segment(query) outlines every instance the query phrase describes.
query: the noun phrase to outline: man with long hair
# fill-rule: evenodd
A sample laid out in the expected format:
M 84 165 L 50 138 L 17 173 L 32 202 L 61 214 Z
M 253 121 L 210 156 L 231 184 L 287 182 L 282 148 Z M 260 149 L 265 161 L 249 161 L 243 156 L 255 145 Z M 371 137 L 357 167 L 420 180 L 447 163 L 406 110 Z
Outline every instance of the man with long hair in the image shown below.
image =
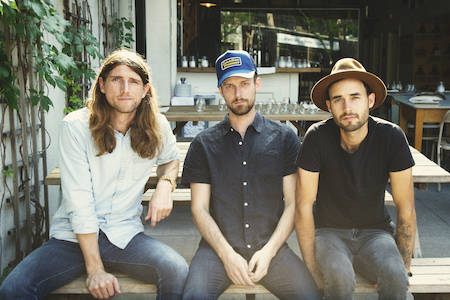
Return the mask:
M 172 248 L 144 234 L 141 220 L 142 208 L 141 202 L 145 186 L 154 164 L 158 165 L 157 174 L 160 179 L 150 202 L 146 220 L 151 219 L 151 226 L 168 216 L 172 209 L 172 195 L 179 166 L 179 153 L 168 121 L 159 113 L 157 101 L 145 60 L 133 51 L 122 49 L 114 52 L 105 60 L 95 82 L 92 98 L 86 102 L 87 107 L 71 113 L 65 117 L 60 126 L 59 141 L 61 178 L 63 199 L 61 206 L 54 216 L 50 232 L 51 239 L 24 259 L 5 280 L 0 291 L 0 299 L 40 299 L 54 290 L 70 282 L 83 272 L 87 272 L 86 287 L 95 298 L 106 299 L 120 293 L 120 286 L 116 277 L 107 272 L 105 268 L 117 269 L 143 281 L 156 284 L 158 288 L 158 299 L 180 299 L 188 271 L 186 261 Z

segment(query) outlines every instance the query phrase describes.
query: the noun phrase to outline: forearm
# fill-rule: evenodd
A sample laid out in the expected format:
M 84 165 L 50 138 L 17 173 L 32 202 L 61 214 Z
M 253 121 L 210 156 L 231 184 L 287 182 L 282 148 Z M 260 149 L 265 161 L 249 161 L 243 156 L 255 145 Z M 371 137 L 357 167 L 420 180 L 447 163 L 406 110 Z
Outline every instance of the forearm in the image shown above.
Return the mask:
M 409 270 L 414 246 L 415 233 L 416 227 L 416 215 L 414 203 L 414 189 L 412 173 L 412 168 L 410 168 L 402 171 L 394 172 L 390 172 L 391 188 L 392 195 L 395 203 L 397 215 L 397 229 L 396 240 L 398 248 L 402 256 L 406 269 Z
M 97 237 L 97 233 L 91 233 L 89 234 L 77 234 L 77 238 L 84 257 L 86 267 L 86 271 L 88 275 L 98 270 L 103 270 L 104 272 L 104 267 L 101 258 L 98 243 Z
M 178 176 L 179 168 L 179 160 L 174 160 L 162 165 L 160 165 L 158 166 L 156 171 L 158 178 L 159 178 L 164 175 L 169 175 L 173 177 L 175 180 Z
M 290 203 L 285 209 L 278 223 L 276 228 L 271 237 L 264 247 L 267 248 L 272 255 L 272 257 L 276 255 L 277 252 L 283 244 L 288 238 L 292 232 L 294 228 L 294 219 L 295 203 Z
M 215 251 L 222 260 L 224 260 L 228 254 L 234 252 L 234 250 L 224 237 L 220 229 L 215 221 L 211 216 L 208 211 L 201 208 L 193 209 L 193 220 L 201 235 Z
M 409 272 L 410 268 L 411 260 L 414 249 L 414 245 L 416 226 L 416 216 L 415 212 L 414 207 L 407 212 L 399 212 L 397 216 L 397 225 L 396 240 L 398 248 L 405 264 L 405 267 Z
M 310 271 L 316 269 L 315 248 L 314 244 L 315 242 L 315 228 L 313 216 L 312 211 L 310 213 L 301 211 L 297 208 L 295 212 L 295 225 L 297 237 L 302 255 L 303 260 L 307 266 Z

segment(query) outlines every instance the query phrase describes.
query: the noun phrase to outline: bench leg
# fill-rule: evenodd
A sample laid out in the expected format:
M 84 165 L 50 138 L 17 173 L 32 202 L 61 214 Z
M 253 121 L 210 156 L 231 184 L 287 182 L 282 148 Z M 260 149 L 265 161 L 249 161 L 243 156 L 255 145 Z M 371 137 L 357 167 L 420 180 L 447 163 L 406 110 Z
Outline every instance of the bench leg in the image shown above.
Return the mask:
M 256 299 L 256 295 L 254 294 L 246 294 L 246 300 L 255 300 Z

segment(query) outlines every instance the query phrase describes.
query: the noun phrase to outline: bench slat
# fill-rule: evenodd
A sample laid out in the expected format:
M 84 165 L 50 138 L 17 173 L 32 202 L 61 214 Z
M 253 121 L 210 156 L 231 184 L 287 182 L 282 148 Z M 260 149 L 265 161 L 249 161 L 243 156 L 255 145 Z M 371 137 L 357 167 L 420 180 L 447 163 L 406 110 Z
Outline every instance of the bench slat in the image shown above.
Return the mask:
M 410 286 L 407 292 L 416 293 L 450 293 L 450 258 L 412 258 L 411 271 L 414 275 L 410 279 Z M 146 283 L 132 278 L 125 274 L 120 272 L 112 272 L 118 278 L 121 288 L 123 294 L 153 294 L 157 292 L 155 285 Z M 62 287 L 51 294 L 87 294 L 89 293 L 85 285 L 86 275 L 81 275 L 69 284 Z M 242 286 L 232 285 L 223 293 L 228 294 L 269 294 L 270 292 L 261 285 L 258 285 L 254 288 L 246 286 Z M 355 294 L 368 293 L 376 293 L 377 289 L 373 285 L 371 281 L 357 274 L 356 279 L 357 283 L 355 286 Z

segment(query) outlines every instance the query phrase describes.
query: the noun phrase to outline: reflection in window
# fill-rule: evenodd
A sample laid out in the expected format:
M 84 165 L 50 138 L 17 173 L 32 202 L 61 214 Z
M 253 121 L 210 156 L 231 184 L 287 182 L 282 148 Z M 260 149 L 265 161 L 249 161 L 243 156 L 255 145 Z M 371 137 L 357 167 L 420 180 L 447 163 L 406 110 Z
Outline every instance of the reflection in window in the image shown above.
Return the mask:
M 359 9 L 316 9 L 250 10 L 221 10 L 222 51 L 233 49 L 245 50 L 252 54 L 259 66 L 272 66 L 285 67 L 279 65 L 281 56 L 286 63 L 291 62 L 292 67 L 329 67 L 333 62 L 342 57 L 351 57 L 358 58 Z

